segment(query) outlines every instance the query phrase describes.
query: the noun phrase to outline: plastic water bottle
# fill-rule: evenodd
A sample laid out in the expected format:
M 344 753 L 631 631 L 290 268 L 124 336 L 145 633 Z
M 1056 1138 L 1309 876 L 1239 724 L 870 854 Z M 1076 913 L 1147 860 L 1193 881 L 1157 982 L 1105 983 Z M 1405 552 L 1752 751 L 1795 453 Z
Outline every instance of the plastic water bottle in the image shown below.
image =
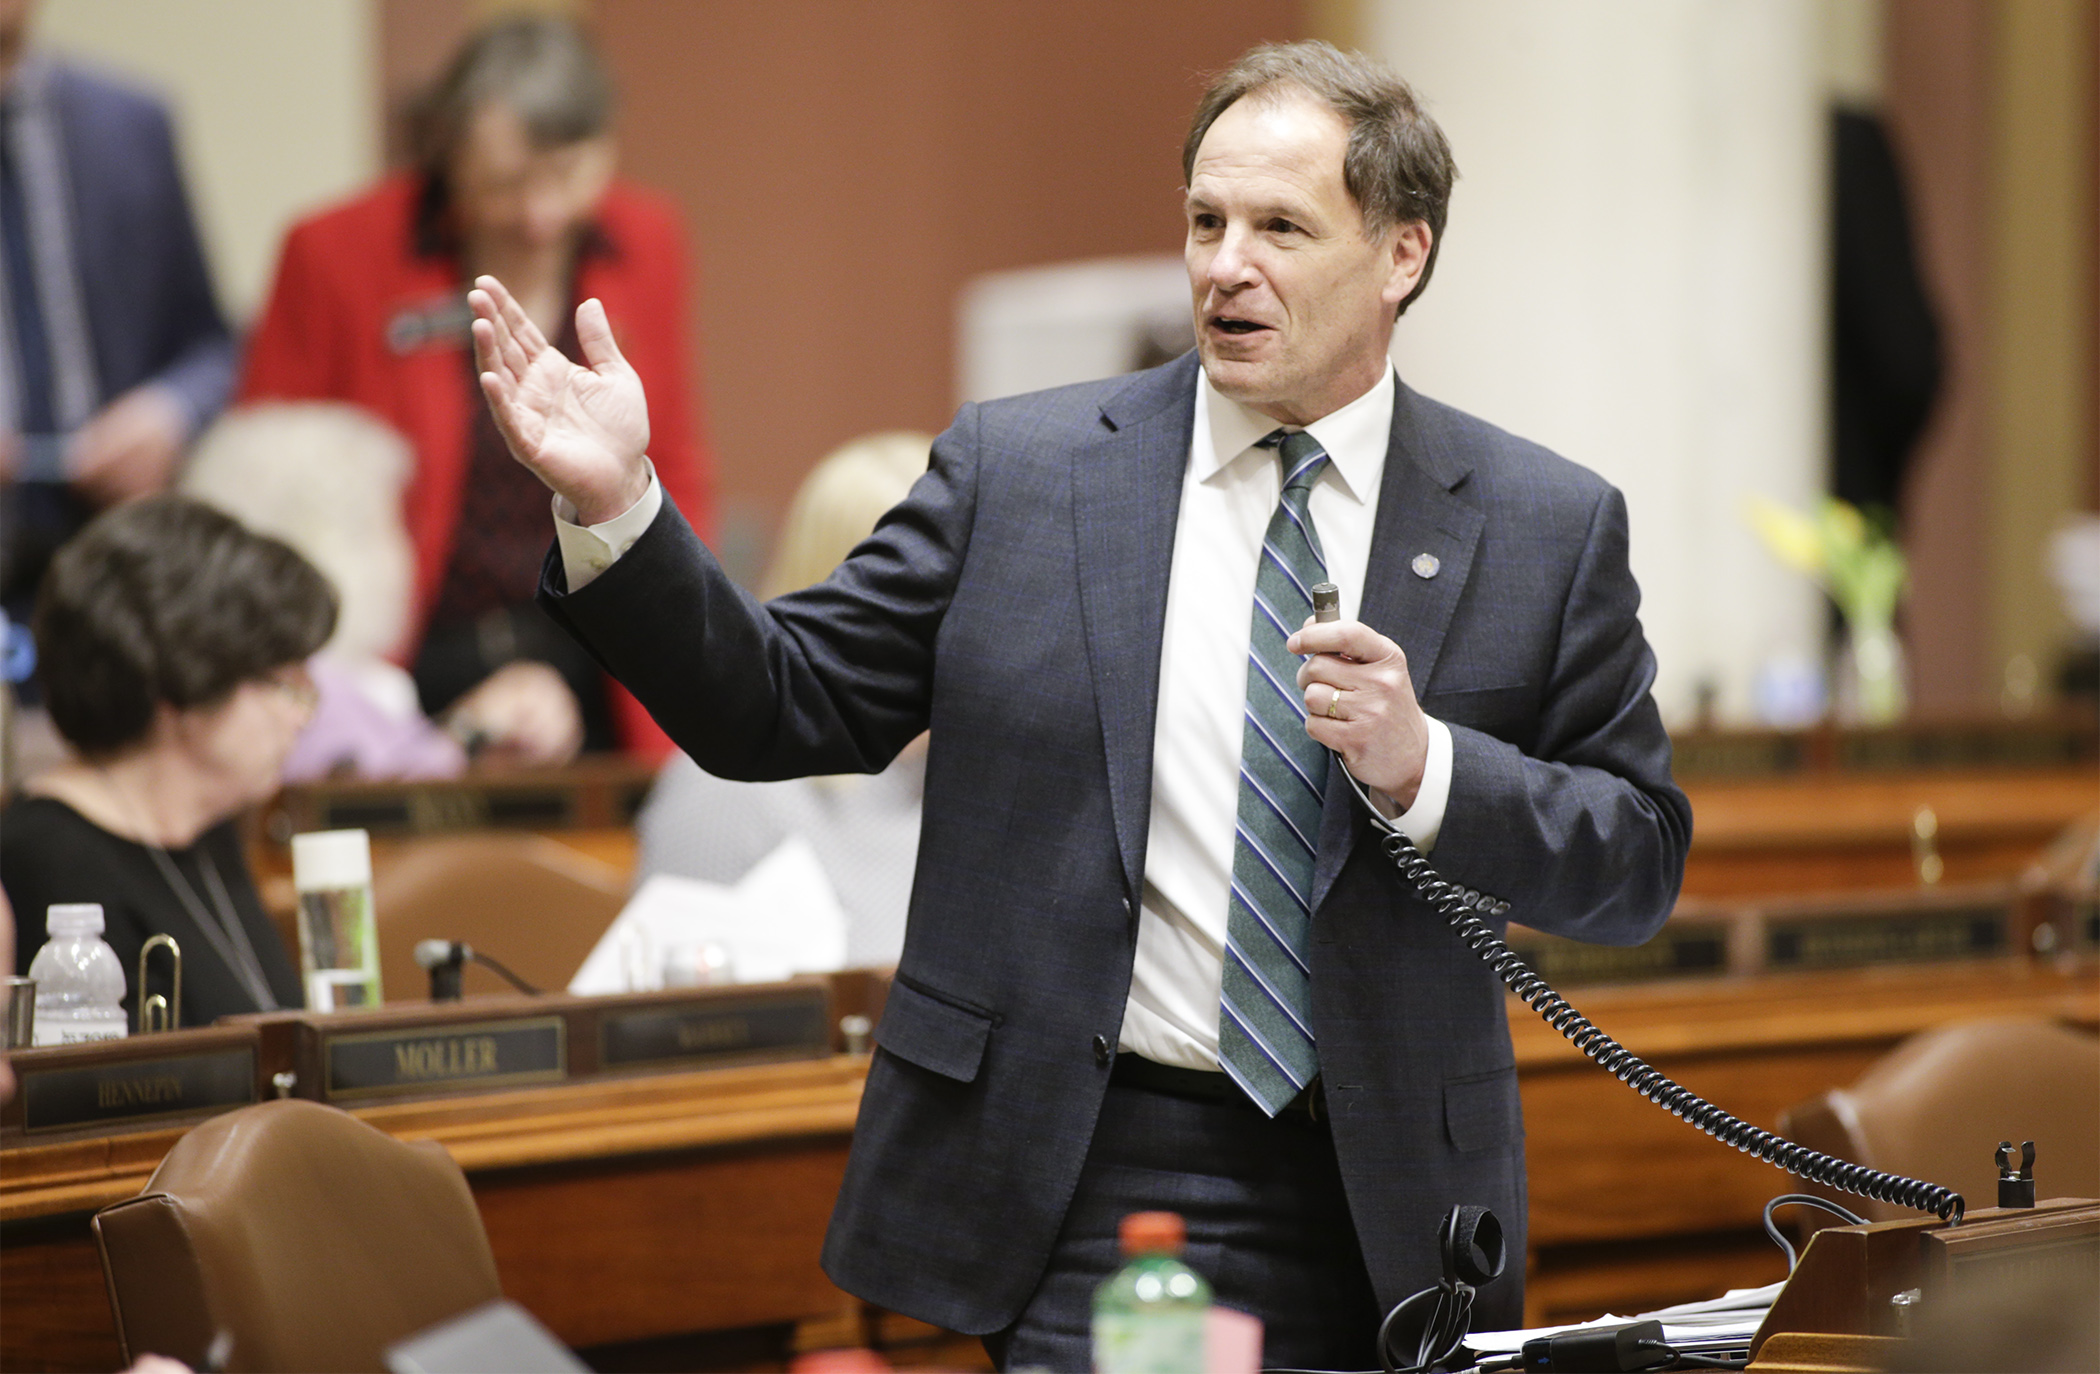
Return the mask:
M 54 904 L 47 909 L 48 942 L 35 955 L 29 975 L 37 984 L 34 1041 L 36 1047 L 125 1038 L 129 1028 L 121 1005 L 127 986 L 116 954 L 101 937 L 106 924 L 100 904 Z
M 1186 1237 L 1182 1216 L 1169 1212 L 1143 1212 L 1124 1217 L 1119 1231 L 1126 1265 L 1096 1289 L 1091 1329 L 1096 1374 L 1202 1374 L 1206 1367 L 1206 1317 L 1213 1297 L 1209 1283 L 1178 1260 Z

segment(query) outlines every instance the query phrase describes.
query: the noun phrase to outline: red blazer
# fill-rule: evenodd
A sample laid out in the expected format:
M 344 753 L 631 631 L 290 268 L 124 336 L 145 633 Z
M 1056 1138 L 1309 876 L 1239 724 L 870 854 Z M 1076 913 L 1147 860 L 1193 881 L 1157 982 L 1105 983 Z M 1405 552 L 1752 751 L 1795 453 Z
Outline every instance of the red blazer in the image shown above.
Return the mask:
M 483 403 L 464 361 L 471 344 L 459 324 L 419 332 L 460 299 L 461 267 L 453 252 L 418 242 L 417 210 L 424 183 L 418 175 L 392 175 L 364 194 L 295 225 L 286 239 L 268 305 L 249 342 L 240 400 L 340 400 L 362 405 L 401 431 L 415 451 L 416 465 L 404 495 L 404 519 L 416 553 L 414 638 L 439 590 L 453 546 L 467 470 L 470 407 Z M 629 184 L 615 182 L 597 211 L 595 239 L 578 264 L 577 299 L 600 298 L 623 351 L 644 382 L 650 406 L 652 459 L 667 494 L 704 529 L 710 522 L 711 476 L 688 393 L 688 351 L 683 319 L 687 295 L 682 228 L 669 202 Z M 671 743 L 636 702 L 614 683 L 612 707 L 629 751 L 658 759 Z

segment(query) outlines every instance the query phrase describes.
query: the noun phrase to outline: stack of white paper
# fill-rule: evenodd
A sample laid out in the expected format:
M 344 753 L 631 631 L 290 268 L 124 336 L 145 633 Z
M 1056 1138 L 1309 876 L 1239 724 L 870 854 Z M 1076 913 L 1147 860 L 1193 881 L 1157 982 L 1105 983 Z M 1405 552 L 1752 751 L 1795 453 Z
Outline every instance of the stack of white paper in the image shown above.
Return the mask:
M 692 951 L 713 945 L 726 952 L 735 982 L 761 982 L 844 968 L 846 959 L 846 918 L 809 842 L 797 836 L 784 842 L 732 887 L 663 874 L 648 877 L 604 933 L 569 984 L 570 993 L 590 996 L 663 988 L 666 961 L 689 959 Z
M 1528 1340 L 1596 1327 L 1618 1326 L 1634 1320 L 1660 1320 L 1664 1326 L 1664 1340 L 1673 1346 L 1735 1338 L 1746 1341 L 1753 1336 L 1784 1284 L 1779 1282 L 1762 1288 L 1731 1290 L 1719 1298 L 1681 1304 L 1630 1317 L 1607 1315 L 1586 1323 L 1521 1330 L 1470 1333 L 1464 1344 L 1479 1355 L 1516 1354 Z

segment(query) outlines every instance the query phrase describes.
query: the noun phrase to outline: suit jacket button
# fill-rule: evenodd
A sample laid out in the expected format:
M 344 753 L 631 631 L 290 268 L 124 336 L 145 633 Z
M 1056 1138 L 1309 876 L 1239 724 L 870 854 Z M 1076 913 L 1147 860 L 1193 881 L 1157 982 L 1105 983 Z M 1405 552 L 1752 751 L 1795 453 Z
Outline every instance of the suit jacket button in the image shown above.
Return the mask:
M 1106 1068 L 1110 1065 L 1112 1056 L 1111 1047 L 1105 1036 L 1097 1034 L 1092 1038 L 1092 1046 L 1094 1061 L 1098 1067 Z

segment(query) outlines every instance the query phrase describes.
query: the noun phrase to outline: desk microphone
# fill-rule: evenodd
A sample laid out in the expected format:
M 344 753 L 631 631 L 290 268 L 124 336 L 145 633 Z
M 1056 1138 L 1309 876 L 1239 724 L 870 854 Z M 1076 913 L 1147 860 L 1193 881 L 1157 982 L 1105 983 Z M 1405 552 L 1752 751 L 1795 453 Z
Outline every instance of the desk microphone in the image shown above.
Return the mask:
M 464 942 L 435 939 L 418 941 L 414 950 L 414 960 L 430 977 L 430 1000 L 435 1001 L 461 1000 L 463 965 L 470 960 L 490 969 L 527 995 L 540 995 L 540 991 L 493 958 L 478 952 Z

